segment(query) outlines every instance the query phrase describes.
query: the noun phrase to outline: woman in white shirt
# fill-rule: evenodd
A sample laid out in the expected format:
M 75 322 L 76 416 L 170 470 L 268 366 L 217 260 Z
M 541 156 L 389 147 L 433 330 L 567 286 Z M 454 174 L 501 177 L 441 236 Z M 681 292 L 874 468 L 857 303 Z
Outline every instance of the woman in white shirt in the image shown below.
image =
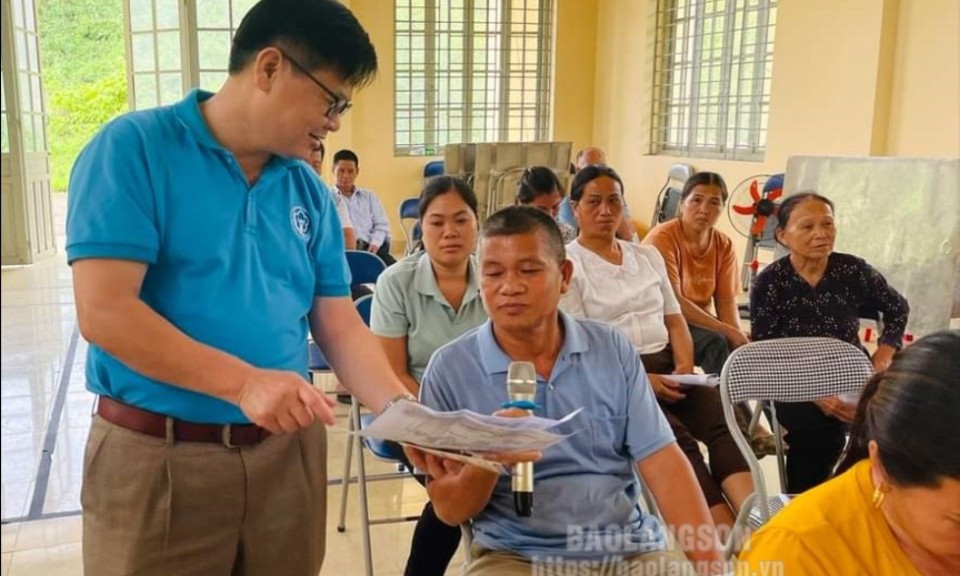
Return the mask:
M 695 387 L 683 389 L 662 375 L 692 373 L 694 368 L 692 340 L 661 256 L 656 248 L 619 240 L 614 236 L 623 215 L 624 203 L 622 180 L 614 170 L 604 165 L 587 166 L 578 173 L 572 184 L 570 198 L 579 227 L 578 238 L 567 246 L 568 257 L 575 263 L 571 286 L 560 302 L 561 309 L 575 316 L 605 321 L 623 331 L 633 343 L 646 369 L 652 387 L 681 447 L 692 464 L 716 525 L 730 528 L 735 520 L 735 514 L 753 489 L 748 467 L 725 424 L 717 388 Z M 708 469 L 699 448 L 698 440 L 707 446 L 710 462 Z

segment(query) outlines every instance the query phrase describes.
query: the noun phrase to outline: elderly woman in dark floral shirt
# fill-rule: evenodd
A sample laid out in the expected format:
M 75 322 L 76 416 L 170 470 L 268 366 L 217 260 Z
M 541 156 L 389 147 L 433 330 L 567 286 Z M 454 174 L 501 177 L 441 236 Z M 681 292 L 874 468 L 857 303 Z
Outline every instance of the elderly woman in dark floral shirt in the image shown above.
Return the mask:
M 883 331 L 872 359 L 875 370 L 879 372 L 887 368 L 895 351 L 900 348 L 910 309 L 905 298 L 889 285 L 881 274 L 861 258 L 833 251 L 836 234 L 832 201 L 813 192 L 792 195 L 780 205 L 776 239 L 790 250 L 790 254 L 767 266 L 756 278 L 750 297 L 752 339 L 756 341 L 784 337 L 833 337 L 863 348 L 859 338 L 860 315 L 863 309 L 879 310 L 883 319 Z M 852 419 L 856 407 L 835 397 L 807 403 L 777 403 L 777 416 L 788 432 L 787 487 L 790 493 L 802 492 L 826 480 L 844 445 L 846 426 Z

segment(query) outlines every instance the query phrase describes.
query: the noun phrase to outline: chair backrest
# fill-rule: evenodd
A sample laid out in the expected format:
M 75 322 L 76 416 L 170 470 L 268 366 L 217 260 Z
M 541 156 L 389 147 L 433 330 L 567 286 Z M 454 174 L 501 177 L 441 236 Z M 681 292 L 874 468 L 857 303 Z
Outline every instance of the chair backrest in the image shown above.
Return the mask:
M 445 170 L 445 165 L 443 160 L 435 160 L 425 163 L 423 170 L 423 175 L 424 181 L 430 178 L 443 175 Z
M 407 198 L 402 201 L 399 206 L 399 217 L 401 220 L 406 219 L 412 219 L 416 220 L 419 219 L 419 197 L 410 197 L 412 198 Z
M 405 238 L 406 244 L 404 255 L 406 256 L 413 253 L 418 245 L 422 234 L 419 222 L 419 197 L 413 197 L 402 200 L 398 208 L 400 225 Z
M 750 469 L 756 491 L 755 498 L 761 521 L 766 522 L 770 517 L 769 496 L 761 468 L 748 439 L 738 425 L 734 409 L 735 405 L 748 400 L 786 402 L 803 402 L 845 394 L 858 393 L 873 373 L 871 361 L 862 350 L 846 342 L 831 338 L 804 337 L 775 339 L 749 343 L 734 350 L 727 359 L 720 376 L 720 393 L 726 424 Z M 745 508 L 740 515 L 750 512 Z
M 376 255 L 366 251 L 350 250 L 346 250 L 346 256 L 347 262 L 351 273 L 353 285 L 362 284 L 375 284 L 379 276 L 386 268 L 386 264 Z
M 651 228 L 676 216 L 680 205 L 682 191 L 682 187 L 688 178 L 694 174 L 694 168 L 687 164 L 679 163 L 671 166 L 668 172 L 667 180 L 658 194 L 653 217 L 651 224 Z
M 825 397 L 858 392 L 872 374 L 872 365 L 862 350 L 846 342 L 831 338 L 805 337 L 776 339 L 750 343 L 735 350 L 725 363 L 721 376 L 721 396 L 732 405 L 748 400 L 788 402 L 805 402 Z
M 367 294 L 354 301 L 354 305 L 359 315 L 366 325 L 369 326 L 370 322 L 373 294 Z

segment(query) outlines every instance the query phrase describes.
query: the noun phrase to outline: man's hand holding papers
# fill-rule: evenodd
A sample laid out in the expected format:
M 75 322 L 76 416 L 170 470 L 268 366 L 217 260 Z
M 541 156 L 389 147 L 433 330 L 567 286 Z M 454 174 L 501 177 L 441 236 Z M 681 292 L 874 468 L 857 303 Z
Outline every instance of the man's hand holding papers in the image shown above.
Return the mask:
M 513 408 L 501 410 L 490 416 L 463 410 L 452 412 L 439 412 L 418 404 L 404 402 L 396 404 L 361 431 L 360 435 L 399 442 L 404 445 L 405 451 L 413 464 L 430 475 L 456 473 L 465 463 L 503 474 L 505 465 L 538 460 L 542 450 L 564 439 L 569 435 L 553 433 L 549 429 L 574 417 L 577 411 L 560 420 L 553 420 L 531 416 L 524 410 Z

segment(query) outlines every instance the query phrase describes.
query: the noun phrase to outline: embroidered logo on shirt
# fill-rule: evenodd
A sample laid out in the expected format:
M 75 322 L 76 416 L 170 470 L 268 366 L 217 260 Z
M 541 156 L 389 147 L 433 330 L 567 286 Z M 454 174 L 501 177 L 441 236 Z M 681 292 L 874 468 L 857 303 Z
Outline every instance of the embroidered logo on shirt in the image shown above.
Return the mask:
M 293 229 L 302 239 L 308 239 L 310 232 L 310 218 L 306 210 L 301 206 L 296 206 L 291 209 L 290 219 Z

